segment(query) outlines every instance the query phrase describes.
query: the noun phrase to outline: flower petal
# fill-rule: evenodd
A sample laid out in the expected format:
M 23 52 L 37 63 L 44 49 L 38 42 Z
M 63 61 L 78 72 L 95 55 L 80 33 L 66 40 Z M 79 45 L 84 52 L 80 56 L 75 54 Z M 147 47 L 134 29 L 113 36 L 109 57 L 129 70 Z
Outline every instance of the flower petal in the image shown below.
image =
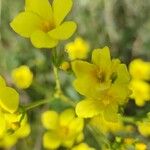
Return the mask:
M 41 118 L 43 125 L 46 129 L 55 129 L 57 127 L 58 123 L 58 116 L 57 112 L 53 111 L 47 111 L 43 113 Z
M 2 138 L 3 137 L 6 130 L 6 124 L 3 113 L 0 111 L 0 138 Z
M 63 20 L 69 12 L 71 9 L 73 4 L 72 0 L 54 0 L 53 3 L 53 7 L 54 17 L 56 25 L 60 25 Z
M 60 114 L 60 124 L 61 126 L 65 126 L 69 124 L 74 118 L 75 117 L 75 113 L 73 109 L 68 109 L 64 111 Z
M 2 88 L 0 92 L 0 106 L 5 110 L 11 113 L 13 113 L 18 109 L 19 101 L 19 94 L 13 89 L 9 87 L 4 87 L 6 88 Z
M 56 46 L 58 42 L 58 41 L 51 38 L 48 34 L 43 32 L 44 31 L 38 31 L 34 32 L 31 36 L 31 41 L 33 45 L 37 48 L 51 48 Z
M 84 125 L 84 120 L 81 118 L 76 118 L 74 119 L 73 119 L 69 126 L 70 132 L 71 130 L 74 134 L 78 134 L 77 133 L 79 134 L 83 129 Z
M 108 47 L 104 47 L 103 49 L 95 49 L 92 54 L 92 62 L 97 65 L 101 68 L 103 69 L 101 70 L 106 70 L 110 67 L 111 63 L 111 59 L 109 49 Z
M 107 107 L 104 111 L 103 113 L 104 115 L 105 120 L 112 122 L 114 122 L 118 121 L 118 112 L 117 114 L 118 110 L 118 106 L 115 104 L 109 104 L 111 105 L 107 105 Z
M 52 19 L 52 8 L 48 0 L 26 0 L 25 3 L 25 11 L 29 11 L 33 12 L 37 14 L 45 19 L 50 20 Z
M 41 24 L 41 20 L 39 16 L 31 12 L 23 12 L 18 14 L 10 24 L 10 25 L 16 33 L 17 33 L 24 37 L 30 37 L 33 32 L 39 29 L 40 29 Z
M 67 21 L 69 22 L 65 22 L 59 26 L 49 32 L 48 31 L 49 36 L 55 39 L 60 40 L 65 40 L 72 36 L 72 35 L 75 31 L 77 27 L 76 23 L 72 21 Z
M 90 118 L 94 116 L 99 114 L 101 111 L 101 109 L 95 100 L 87 99 L 85 100 L 84 100 L 78 103 L 76 107 L 76 112 L 79 117 L 86 118 Z
M 50 149 L 56 149 L 60 146 L 61 142 L 60 139 L 56 133 L 52 132 L 48 131 L 50 132 L 46 132 L 43 137 L 43 144 L 45 148 Z
M 73 61 L 72 64 L 72 68 L 76 76 L 80 78 L 88 75 L 89 74 L 95 75 L 94 74 L 94 72 L 96 68 L 95 65 L 89 63 L 85 61 L 77 60 L 75 61 Z

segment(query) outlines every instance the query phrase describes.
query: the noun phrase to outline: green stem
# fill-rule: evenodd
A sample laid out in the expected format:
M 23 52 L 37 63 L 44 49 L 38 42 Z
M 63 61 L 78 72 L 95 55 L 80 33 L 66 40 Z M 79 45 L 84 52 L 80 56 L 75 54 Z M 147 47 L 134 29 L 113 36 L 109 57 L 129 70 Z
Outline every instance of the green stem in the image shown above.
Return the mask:
M 53 69 L 56 83 L 56 91 L 59 92 L 57 91 L 61 92 L 61 87 L 59 79 L 58 71 L 57 67 L 53 65 Z
M 48 99 L 42 99 L 44 100 L 40 100 L 36 102 L 34 102 L 26 106 L 24 106 L 25 111 L 27 111 L 42 105 L 50 102 L 50 100 Z

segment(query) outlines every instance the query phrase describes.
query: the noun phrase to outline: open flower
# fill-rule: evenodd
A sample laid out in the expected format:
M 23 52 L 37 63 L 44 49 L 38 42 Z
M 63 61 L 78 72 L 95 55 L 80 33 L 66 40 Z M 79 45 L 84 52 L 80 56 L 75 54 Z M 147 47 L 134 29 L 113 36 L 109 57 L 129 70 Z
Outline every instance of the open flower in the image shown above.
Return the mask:
M 4 79 L 0 76 L 0 110 L 5 111 L 11 113 L 13 113 L 17 111 L 19 103 L 19 94 L 12 88 L 6 86 Z
M 75 113 L 73 109 L 68 109 L 64 111 L 59 115 L 57 112 L 53 111 L 47 111 L 43 113 L 42 118 L 42 122 L 45 128 L 49 130 L 44 134 L 43 139 L 43 144 L 45 148 L 50 149 L 57 149 L 60 145 L 66 147 L 71 147 L 78 138 L 82 133 L 84 122 L 83 124 L 83 119 L 75 117 Z
M 150 84 L 144 81 L 137 79 L 132 79 L 129 85 L 130 88 L 132 92 L 133 93 L 129 96 L 134 99 L 135 99 L 135 102 L 137 106 L 144 106 L 144 105 L 146 101 L 150 101 Z
M 19 122 L 21 117 L 21 114 L 16 114 L 18 113 L 14 114 L 6 113 L 6 112 L 4 113 L 0 112 L 0 148 L 9 148 L 16 144 L 16 141 L 17 143 L 18 139 L 23 138 L 28 136 L 30 132 L 30 126 L 27 121 L 27 116 L 25 116 L 21 122 L 21 123 Z M 3 130 L 3 134 L 1 134 L 2 132 Z
M 113 119 L 117 118 L 118 106 L 123 104 L 126 103 L 127 98 L 129 94 L 128 84 L 129 84 L 130 77 L 125 64 L 121 64 L 119 60 L 115 59 L 111 60 L 110 55 L 109 48 L 107 47 L 102 48 L 104 49 L 97 49 L 93 51 L 92 56 L 92 64 L 85 61 L 83 61 L 77 60 L 72 63 L 72 68 L 77 78 L 74 82 L 73 84 L 75 88 L 78 92 L 87 97 L 83 101 L 79 102 L 76 107 L 76 112 L 78 116 L 86 118 L 93 117 L 103 112 L 105 117 L 109 120 L 109 119 L 113 120 Z
M 53 0 L 53 4 L 51 5 L 48 0 L 25 0 L 25 11 L 20 13 L 15 18 L 10 24 L 14 31 L 21 35 L 22 36 L 28 38 L 30 38 L 33 45 L 38 48 L 51 48 L 56 46 L 60 40 L 65 40 L 69 38 L 75 31 L 76 30 L 76 26 L 75 22 L 71 21 L 62 22 L 67 15 L 71 9 L 73 4 L 72 0 Z
M 24 89 L 28 88 L 31 84 L 33 79 L 33 73 L 31 72 L 29 67 L 24 65 L 23 65 L 19 67 L 14 69 L 12 72 L 12 78 L 15 84 L 18 88 Z

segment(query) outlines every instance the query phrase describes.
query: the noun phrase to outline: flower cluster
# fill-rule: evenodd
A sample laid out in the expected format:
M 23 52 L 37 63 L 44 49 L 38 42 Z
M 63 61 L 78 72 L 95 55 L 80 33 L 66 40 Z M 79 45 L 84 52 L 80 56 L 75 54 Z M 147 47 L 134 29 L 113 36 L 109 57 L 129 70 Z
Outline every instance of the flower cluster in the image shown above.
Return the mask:
M 0 147 L 7 147 L 7 148 L 12 146 L 16 143 L 19 138 L 22 138 L 28 136 L 30 132 L 30 127 L 28 123 L 27 122 L 27 117 L 23 117 L 21 121 L 22 114 L 16 111 L 18 111 L 19 99 L 19 95 L 14 89 L 7 86 L 6 85 L 5 81 L 0 75 Z
M 89 63 L 85 61 L 77 60 L 73 62 L 72 63 L 72 68 L 77 78 L 74 82 L 73 84 L 76 90 L 81 94 L 87 97 L 76 105 L 76 112 L 79 117 L 87 118 L 91 118 L 98 115 L 102 113 L 103 114 L 105 119 L 111 121 L 116 121 L 118 117 L 118 112 L 119 106 L 124 105 L 127 101 L 128 96 L 130 92 L 128 88 L 129 80 L 130 82 L 130 77 L 125 64 L 120 63 L 119 59 L 113 59 L 111 60 L 109 49 L 108 47 L 104 47 L 103 49 L 95 49 L 92 53 L 92 63 Z

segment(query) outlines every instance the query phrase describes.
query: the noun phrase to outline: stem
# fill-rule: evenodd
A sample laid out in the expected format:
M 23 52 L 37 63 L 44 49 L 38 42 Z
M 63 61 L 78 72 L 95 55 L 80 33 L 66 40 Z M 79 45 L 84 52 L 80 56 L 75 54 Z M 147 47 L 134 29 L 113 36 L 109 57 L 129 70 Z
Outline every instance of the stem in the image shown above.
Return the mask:
M 36 102 L 34 102 L 24 107 L 25 110 L 27 111 L 42 105 L 50 102 L 50 100 L 48 99 L 44 99 Z
M 130 123 L 135 124 L 136 122 L 136 120 L 132 117 L 122 117 L 122 120 L 127 123 Z
M 57 67 L 53 65 L 53 69 L 56 83 L 56 89 L 57 93 L 59 90 L 61 93 L 61 87 L 59 79 L 58 71 Z

